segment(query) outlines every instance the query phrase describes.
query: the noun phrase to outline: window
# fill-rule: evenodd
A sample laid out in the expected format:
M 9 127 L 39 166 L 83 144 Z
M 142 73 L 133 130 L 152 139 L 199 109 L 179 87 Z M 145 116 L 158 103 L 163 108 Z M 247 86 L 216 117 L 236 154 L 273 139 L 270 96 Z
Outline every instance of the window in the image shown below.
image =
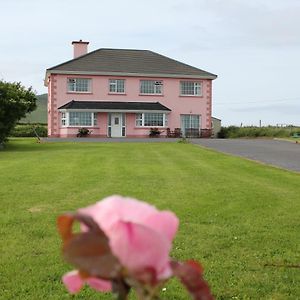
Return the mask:
M 143 126 L 143 115 L 141 112 L 140 114 L 136 114 L 136 126 L 139 127 Z
M 66 113 L 64 112 L 62 113 L 61 114 L 61 124 L 62 126 L 66 126 L 66 121 L 67 121 L 66 117 Z
M 162 89 L 163 83 L 162 81 L 146 80 L 141 80 L 140 83 L 140 93 L 143 94 L 162 94 Z
M 97 125 L 97 113 L 91 112 L 62 112 L 61 115 L 61 124 L 63 127 L 74 126 L 88 126 L 92 127 Z
M 92 126 L 92 114 L 88 112 L 70 112 L 69 115 L 69 125 L 72 126 Z
M 68 92 L 91 92 L 91 79 L 85 78 L 69 78 L 68 81 Z
M 162 127 L 166 126 L 166 115 L 163 113 L 138 113 L 140 114 L 136 114 L 136 126 L 139 127 L 147 127 L 149 126 Z
M 97 124 L 97 113 L 93 113 L 93 125 L 96 126 Z
M 201 83 L 199 82 L 185 81 L 181 81 L 180 84 L 180 93 L 181 95 L 194 96 L 201 96 Z
M 112 93 L 125 93 L 125 80 L 123 79 L 110 79 L 109 82 L 109 92 Z
M 200 115 L 181 115 L 181 128 L 182 132 L 185 137 L 199 137 L 200 131 L 199 132 L 200 126 Z

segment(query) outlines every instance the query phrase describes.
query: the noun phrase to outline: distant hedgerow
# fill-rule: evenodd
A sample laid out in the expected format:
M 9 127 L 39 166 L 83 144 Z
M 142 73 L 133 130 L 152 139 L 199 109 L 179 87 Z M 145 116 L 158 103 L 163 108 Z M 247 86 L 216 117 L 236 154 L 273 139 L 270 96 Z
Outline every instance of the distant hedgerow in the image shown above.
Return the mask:
M 244 137 L 247 138 L 270 137 L 289 137 L 293 135 L 295 133 L 300 132 L 300 128 L 298 127 L 293 126 L 289 127 L 277 127 L 273 126 L 259 127 L 252 126 L 244 127 L 230 126 L 228 127 L 222 127 L 218 135 L 219 138 L 240 138 Z

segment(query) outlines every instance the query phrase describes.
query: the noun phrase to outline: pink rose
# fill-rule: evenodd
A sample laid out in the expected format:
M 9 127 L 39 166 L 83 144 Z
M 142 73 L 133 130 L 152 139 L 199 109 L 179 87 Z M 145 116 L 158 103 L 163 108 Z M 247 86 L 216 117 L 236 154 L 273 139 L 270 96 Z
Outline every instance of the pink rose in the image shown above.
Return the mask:
M 78 213 L 92 217 L 93 219 L 105 233 L 108 237 L 112 253 L 116 256 L 130 277 L 143 281 L 148 281 L 154 284 L 161 280 L 169 278 L 172 274 L 169 255 L 172 245 L 172 241 L 177 231 L 179 222 L 175 214 L 168 211 L 159 211 L 153 206 L 135 199 L 118 196 L 110 196 L 95 204 L 78 210 Z M 74 293 L 79 291 L 84 282 L 99 290 L 107 291 L 110 287 L 109 282 L 95 278 L 90 278 L 85 280 L 81 279 L 78 273 L 70 272 L 64 276 L 63 281 L 70 292 Z

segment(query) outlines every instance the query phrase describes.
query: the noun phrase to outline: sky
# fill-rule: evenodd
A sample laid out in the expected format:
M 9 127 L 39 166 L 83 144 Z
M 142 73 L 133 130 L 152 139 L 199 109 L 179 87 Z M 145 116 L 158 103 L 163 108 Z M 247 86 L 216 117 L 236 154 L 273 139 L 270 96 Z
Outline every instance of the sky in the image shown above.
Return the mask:
M 31 86 L 39 94 L 48 92 L 43 82 L 46 69 L 68 60 L 73 57 L 72 41 L 81 39 L 90 42 L 89 51 L 102 48 L 148 49 L 218 75 L 217 79 L 213 81 L 213 116 L 222 119 L 222 125 L 259 125 L 260 119 L 262 125 L 292 124 L 300 126 L 300 0 L 149 0 L 80 0 L 0 0 L 0 79 L 7 81 L 20 81 L 27 87 Z

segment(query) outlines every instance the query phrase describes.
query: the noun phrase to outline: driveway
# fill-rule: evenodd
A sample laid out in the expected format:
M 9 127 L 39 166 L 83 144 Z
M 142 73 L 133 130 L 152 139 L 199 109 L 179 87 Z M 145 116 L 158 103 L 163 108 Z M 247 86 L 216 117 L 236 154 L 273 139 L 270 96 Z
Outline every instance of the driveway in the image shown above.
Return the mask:
M 300 144 L 278 140 L 256 139 L 250 140 L 252 139 L 193 139 L 192 143 L 200 145 L 206 147 L 211 148 L 218 151 L 243 157 L 287 169 L 300 172 Z

